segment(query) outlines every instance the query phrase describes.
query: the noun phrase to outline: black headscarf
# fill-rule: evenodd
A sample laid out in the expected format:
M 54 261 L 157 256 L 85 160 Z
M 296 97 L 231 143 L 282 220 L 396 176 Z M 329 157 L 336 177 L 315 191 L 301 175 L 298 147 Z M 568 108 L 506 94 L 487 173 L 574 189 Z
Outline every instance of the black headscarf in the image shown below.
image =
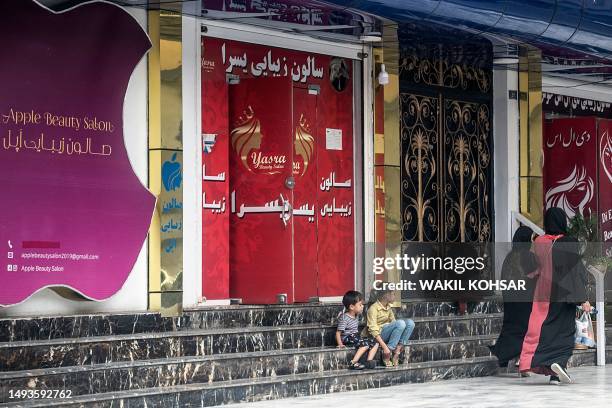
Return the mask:
M 515 232 L 513 236 L 512 241 L 514 243 L 527 243 L 532 241 L 533 233 L 534 233 L 532 229 L 530 227 L 526 226 L 520 226 Z
M 515 232 L 512 239 L 513 244 L 512 247 L 512 252 L 519 254 L 518 263 L 526 275 L 537 269 L 537 261 L 535 255 L 530 250 L 534 232 L 530 227 L 524 226 L 520 226 Z
M 555 207 L 547 209 L 544 218 L 544 227 L 546 234 L 553 235 L 559 235 L 567 233 L 567 217 L 565 213 L 562 209 Z

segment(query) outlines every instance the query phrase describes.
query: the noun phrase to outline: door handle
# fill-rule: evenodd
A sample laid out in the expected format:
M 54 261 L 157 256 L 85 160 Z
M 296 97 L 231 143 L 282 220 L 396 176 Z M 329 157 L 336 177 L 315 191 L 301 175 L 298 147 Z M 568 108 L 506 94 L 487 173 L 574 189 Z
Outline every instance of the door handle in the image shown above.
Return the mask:
M 287 227 L 289 221 L 292 215 L 292 207 L 289 201 L 285 199 L 281 192 L 280 197 L 282 205 L 282 208 L 280 216 L 282 223 L 283 221 L 284 227 Z

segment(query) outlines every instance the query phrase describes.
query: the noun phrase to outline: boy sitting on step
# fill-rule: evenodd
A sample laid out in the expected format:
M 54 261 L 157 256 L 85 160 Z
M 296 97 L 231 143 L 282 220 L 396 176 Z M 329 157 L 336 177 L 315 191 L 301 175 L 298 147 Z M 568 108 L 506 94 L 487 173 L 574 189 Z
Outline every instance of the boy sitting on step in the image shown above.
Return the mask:
M 367 337 L 363 338 L 358 334 L 359 316 L 363 311 L 364 307 L 363 301 L 364 299 L 360 292 L 351 290 L 346 293 L 343 298 L 344 311 L 338 316 L 338 324 L 336 334 L 336 340 L 338 348 L 349 347 L 353 347 L 357 349 L 355 354 L 350 363 L 349 369 L 358 370 L 366 368 L 364 365 L 359 363 L 361 357 L 369 350 L 367 360 L 367 368 L 375 368 L 375 363 L 374 358 L 379 344 L 372 338 Z

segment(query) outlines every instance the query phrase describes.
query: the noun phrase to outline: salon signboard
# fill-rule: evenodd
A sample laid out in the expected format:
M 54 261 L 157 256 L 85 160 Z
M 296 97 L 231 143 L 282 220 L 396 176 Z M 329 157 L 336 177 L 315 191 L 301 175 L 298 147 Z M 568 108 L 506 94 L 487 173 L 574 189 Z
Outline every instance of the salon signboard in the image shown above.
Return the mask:
M 154 196 L 140 183 L 131 166 L 124 143 L 123 120 L 123 105 L 128 82 L 134 68 L 151 46 L 147 35 L 133 18 L 119 6 L 95 1 L 56 14 L 31 0 L 4 0 L 4 12 L 0 17 L 0 31 L 3 41 L 0 69 L 0 179 L 3 189 L 0 209 L 0 306 L 20 303 L 42 288 L 66 287 L 88 299 L 103 300 L 115 294 L 123 285 L 132 269 L 148 231 L 155 202 Z

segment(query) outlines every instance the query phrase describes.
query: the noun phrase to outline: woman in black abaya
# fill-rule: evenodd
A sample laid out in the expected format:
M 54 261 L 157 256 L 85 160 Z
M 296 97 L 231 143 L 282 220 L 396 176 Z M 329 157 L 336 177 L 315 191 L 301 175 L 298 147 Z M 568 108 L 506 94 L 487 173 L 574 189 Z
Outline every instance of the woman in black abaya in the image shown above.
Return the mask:
M 567 363 L 573 352 L 574 343 L 576 305 L 586 298 L 586 271 L 580 256 L 576 239 L 567 235 L 567 218 L 562 209 L 551 208 L 546 211 L 544 220 L 545 234 L 535 239 L 535 251 L 538 261 L 537 282 L 534 294 L 534 300 L 522 349 L 519 368 L 520 372 L 532 372 L 551 376 L 551 384 L 572 382 L 566 370 Z M 586 302 L 581 304 L 586 312 L 590 311 L 590 304 Z
M 525 335 L 528 328 L 529 319 L 532 307 L 533 293 L 535 282 L 530 276 L 537 268 L 537 261 L 535 255 L 531 250 L 531 243 L 535 235 L 532 229 L 521 225 L 516 231 L 512 240 L 513 244 L 510 252 L 506 257 L 502 266 L 502 279 L 516 281 L 524 279 L 526 290 L 519 293 L 504 293 L 504 312 L 503 325 L 499 336 L 494 346 L 491 346 L 491 351 L 498 359 L 499 367 L 507 367 L 509 361 L 520 356 Z

